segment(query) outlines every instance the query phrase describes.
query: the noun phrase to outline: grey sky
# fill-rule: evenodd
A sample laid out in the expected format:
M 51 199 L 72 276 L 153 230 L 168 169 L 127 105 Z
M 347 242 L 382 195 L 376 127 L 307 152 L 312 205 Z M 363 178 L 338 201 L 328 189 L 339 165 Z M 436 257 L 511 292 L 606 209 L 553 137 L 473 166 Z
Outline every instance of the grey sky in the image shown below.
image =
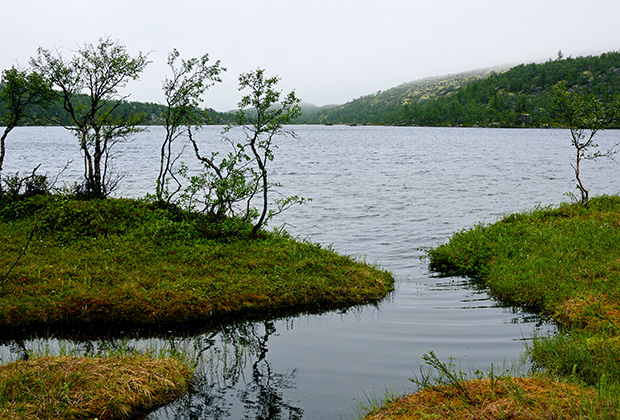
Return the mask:
M 167 75 L 166 56 L 170 49 L 177 48 L 184 58 L 209 53 L 212 60 L 220 60 L 227 69 L 223 83 L 211 89 L 205 96 L 205 105 L 222 111 L 234 108 L 240 96 L 236 86 L 239 73 L 260 67 L 283 78 L 280 87 L 286 91 L 294 89 L 302 100 L 319 105 L 342 103 L 361 96 L 421 78 L 504 64 L 539 62 L 555 57 L 560 48 L 566 57 L 593 54 L 620 49 L 620 2 L 616 0 L 343 0 L 147 0 L 33 0 L 5 1 L 2 5 L 0 70 L 15 64 L 25 65 L 39 46 L 50 49 L 57 48 L 67 56 L 78 46 L 107 35 L 124 43 L 132 54 L 150 51 L 151 63 L 139 81 L 129 85 L 132 100 L 161 102 L 161 80 Z

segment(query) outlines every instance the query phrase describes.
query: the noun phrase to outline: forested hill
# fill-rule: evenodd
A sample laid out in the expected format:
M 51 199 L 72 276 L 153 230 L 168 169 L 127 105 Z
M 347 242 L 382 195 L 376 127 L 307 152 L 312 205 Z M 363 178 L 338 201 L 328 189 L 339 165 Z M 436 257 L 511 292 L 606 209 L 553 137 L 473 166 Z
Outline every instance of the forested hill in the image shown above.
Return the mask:
M 160 104 L 140 102 L 133 102 L 123 101 L 115 111 L 114 115 L 125 117 L 139 115 L 142 125 L 160 125 L 164 123 L 164 114 L 166 107 Z M 37 108 L 32 110 L 32 118 L 24 118 L 19 125 L 47 125 L 60 123 L 66 125 L 73 125 L 67 112 L 63 109 L 63 105 L 60 98 L 49 105 L 46 109 Z M 226 124 L 234 120 L 234 113 L 221 113 L 209 108 L 203 109 L 205 117 L 204 124 Z M 4 103 L 0 102 L 0 119 L 6 111 Z
M 609 52 L 600 55 L 571 58 L 562 57 L 539 64 L 523 64 L 510 68 L 494 68 L 410 82 L 385 91 L 361 97 L 343 105 L 319 107 L 305 103 L 301 103 L 303 114 L 295 123 L 310 124 L 351 124 L 449 126 L 541 127 L 558 125 L 562 122 L 554 113 L 554 96 L 552 88 L 558 81 L 565 81 L 567 87 L 591 92 L 605 98 L 614 98 L 620 96 L 620 52 Z M 143 117 L 142 123 L 146 125 L 163 124 L 164 105 L 125 101 L 116 111 L 123 116 L 138 114 Z M 58 100 L 44 111 L 36 110 L 36 120 L 22 120 L 23 125 L 39 125 L 57 121 L 70 125 L 67 114 Z M 204 124 L 226 124 L 234 120 L 234 113 L 220 113 L 207 108 Z M 0 103 L 0 118 L 4 111 L 4 104 Z
M 490 69 L 484 69 L 446 76 L 427 78 L 403 84 L 393 88 L 358 98 L 343 105 L 339 105 L 318 113 L 316 122 L 329 123 L 358 123 L 389 124 L 390 116 L 401 109 L 405 105 L 421 102 L 452 94 L 467 83 L 481 79 L 489 75 L 494 70 Z
M 553 106 L 554 96 L 552 90 L 553 85 L 560 81 L 565 81 L 568 87 L 581 88 L 606 98 L 617 97 L 620 93 L 620 52 L 609 52 L 601 55 L 572 58 L 559 57 L 541 64 L 522 64 L 506 70 L 487 70 L 460 74 L 442 78 L 428 79 L 402 85 L 376 94 L 365 96 L 340 106 L 319 113 L 314 122 L 337 124 L 371 124 L 437 126 L 495 126 L 506 127 L 525 126 L 538 127 L 555 125 L 561 121 L 554 115 Z

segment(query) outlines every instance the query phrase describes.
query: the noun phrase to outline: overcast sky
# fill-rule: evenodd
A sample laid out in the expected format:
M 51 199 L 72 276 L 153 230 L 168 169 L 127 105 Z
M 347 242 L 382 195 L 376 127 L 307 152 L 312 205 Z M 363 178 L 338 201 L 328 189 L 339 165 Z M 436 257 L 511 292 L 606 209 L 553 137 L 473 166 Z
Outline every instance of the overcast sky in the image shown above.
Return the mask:
M 0 34 L 1 45 L 0 70 L 16 64 L 25 65 L 39 46 L 50 49 L 56 48 L 69 58 L 72 49 L 108 36 L 125 44 L 130 53 L 149 52 L 152 61 L 139 81 L 130 84 L 131 100 L 162 102 L 161 81 L 168 73 L 166 58 L 171 48 L 177 48 L 184 58 L 207 54 L 228 68 L 222 83 L 208 91 L 204 99 L 205 105 L 220 111 L 232 110 L 241 96 L 236 87 L 238 74 L 261 67 L 269 74 L 281 76 L 280 88 L 286 91 L 294 89 L 301 100 L 319 105 L 340 104 L 358 97 L 414 80 L 498 65 L 539 62 L 556 57 L 559 49 L 567 56 L 587 55 L 620 49 L 620 0 L 243 0 L 18 0 L 2 0 Z

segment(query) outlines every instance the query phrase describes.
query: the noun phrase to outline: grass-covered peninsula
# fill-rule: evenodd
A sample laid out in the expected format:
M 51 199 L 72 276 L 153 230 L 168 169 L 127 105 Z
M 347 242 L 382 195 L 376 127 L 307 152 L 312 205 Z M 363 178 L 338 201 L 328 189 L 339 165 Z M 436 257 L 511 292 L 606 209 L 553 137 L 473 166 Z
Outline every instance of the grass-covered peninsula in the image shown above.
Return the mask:
M 24 247 L 35 225 L 35 232 L 26 254 L 11 272 L 0 290 L 0 328 L 13 328 L 99 326 L 156 327 L 162 325 L 201 323 L 227 318 L 295 309 L 317 310 L 378 300 L 393 289 L 392 275 L 309 242 L 295 240 L 283 234 L 263 232 L 256 238 L 246 235 L 249 231 L 235 222 L 211 224 L 207 216 L 130 199 L 78 200 L 55 196 L 38 196 L 26 200 L 6 203 L 0 214 L 0 272 L 7 272 Z
M 468 381 L 441 361 L 430 359 L 441 380 L 425 383 L 432 385 L 416 394 L 398 399 L 368 415 L 366 419 L 413 419 L 426 418 L 477 419 L 513 418 L 614 419 L 620 415 L 620 196 L 602 196 L 591 200 L 587 205 L 575 204 L 511 215 L 491 225 L 481 225 L 454 234 L 448 242 L 429 251 L 430 266 L 434 271 L 468 276 L 488 287 L 495 296 L 536 310 L 558 321 L 562 325 L 561 332 L 552 337 L 535 340 L 528 353 L 537 371 L 532 378 L 515 378 L 506 373 L 492 374 Z
M 316 311 L 380 300 L 393 290 L 393 276 L 387 272 L 306 241 L 293 239 L 286 234 L 261 230 L 258 235 L 251 235 L 252 226 L 231 218 L 212 223 L 209 216 L 143 200 L 119 199 L 80 200 L 60 195 L 40 195 L 24 199 L 3 199 L 0 209 L 0 330 L 6 340 L 13 333 L 26 336 L 38 330 L 53 331 L 72 329 L 108 332 L 112 329 L 196 326 L 239 317 L 274 315 L 293 310 Z M 126 418 L 158 406 L 183 392 L 191 379 L 192 368 L 187 361 L 166 358 L 158 360 L 135 355 L 99 358 L 35 357 L 0 367 L 0 417 L 20 419 L 33 418 Z

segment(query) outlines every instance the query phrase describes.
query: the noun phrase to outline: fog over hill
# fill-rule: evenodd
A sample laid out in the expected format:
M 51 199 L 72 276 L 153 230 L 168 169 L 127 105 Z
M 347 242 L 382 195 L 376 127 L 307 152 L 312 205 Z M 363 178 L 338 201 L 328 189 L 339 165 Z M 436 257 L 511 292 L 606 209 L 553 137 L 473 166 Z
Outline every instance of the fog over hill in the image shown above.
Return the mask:
M 392 125 L 448 126 L 464 126 L 539 127 L 556 125 L 561 123 L 555 114 L 553 86 L 561 80 L 572 90 L 593 94 L 606 101 L 620 97 L 620 52 L 610 52 L 595 56 L 572 57 L 564 58 L 559 51 L 557 59 L 550 59 L 546 62 L 493 67 L 444 76 L 427 78 L 402 84 L 390 89 L 363 96 L 341 105 L 314 110 L 304 116 L 304 122 L 331 124 L 369 124 Z

